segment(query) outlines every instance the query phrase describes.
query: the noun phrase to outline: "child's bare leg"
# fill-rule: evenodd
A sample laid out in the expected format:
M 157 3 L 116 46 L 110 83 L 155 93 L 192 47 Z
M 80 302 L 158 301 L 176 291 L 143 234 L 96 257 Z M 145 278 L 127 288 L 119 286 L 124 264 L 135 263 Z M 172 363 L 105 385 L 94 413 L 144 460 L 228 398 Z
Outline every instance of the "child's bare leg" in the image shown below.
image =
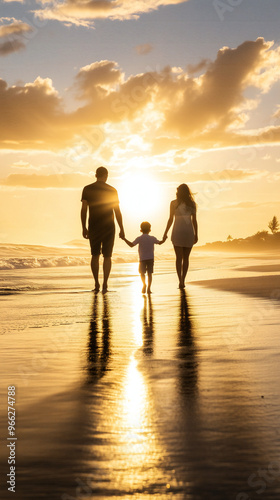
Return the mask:
M 152 293 L 151 291 L 152 277 L 152 273 L 148 273 L 148 284 L 147 293 Z
M 146 293 L 146 287 L 145 274 L 142 274 L 141 272 L 141 279 L 143 284 L 142 293 Z

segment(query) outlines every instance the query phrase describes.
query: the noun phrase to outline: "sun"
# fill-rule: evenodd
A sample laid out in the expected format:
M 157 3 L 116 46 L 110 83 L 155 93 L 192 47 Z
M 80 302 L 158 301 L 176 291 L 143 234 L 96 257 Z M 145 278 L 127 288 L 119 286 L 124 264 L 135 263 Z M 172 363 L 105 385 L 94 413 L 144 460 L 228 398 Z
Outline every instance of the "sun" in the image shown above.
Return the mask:
M 119 192 L 120 206 L 122 211 L 126 216 L 128 218 L 138 220 L 149 220 L 160 213 L 162 199 L 160 185 L 153 176 L 146 171 L 142 173 L 129 173 L 124 176 L 119 186 Z

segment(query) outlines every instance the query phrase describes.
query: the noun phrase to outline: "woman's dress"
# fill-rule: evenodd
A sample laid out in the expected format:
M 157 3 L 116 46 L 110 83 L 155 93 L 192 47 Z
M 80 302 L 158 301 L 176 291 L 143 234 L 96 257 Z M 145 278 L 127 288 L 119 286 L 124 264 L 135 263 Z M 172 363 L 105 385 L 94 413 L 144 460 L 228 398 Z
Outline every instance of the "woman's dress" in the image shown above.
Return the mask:
M 175 219 L 171 236 L 171 240 L 174 246 L 183 247 L 193 247 L 195 239 L 195 235 L 194 228 L 192 220 L 192 215 L 195 215 L 196 211 L 195 205 L 194 207 L 187 206 L 183 201 L 178 205 L 177 200 L 174 200 L 175 206 L 176 207 L 174 213 Z

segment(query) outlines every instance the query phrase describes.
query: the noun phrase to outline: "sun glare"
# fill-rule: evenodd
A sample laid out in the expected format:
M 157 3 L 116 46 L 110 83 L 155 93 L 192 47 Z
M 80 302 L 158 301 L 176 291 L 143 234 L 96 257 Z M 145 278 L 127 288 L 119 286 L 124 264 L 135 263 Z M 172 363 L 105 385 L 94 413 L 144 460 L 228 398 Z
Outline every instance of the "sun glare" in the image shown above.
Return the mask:
M 120 205 L 123 213 L 128 217 L 141 220 L 148 220 L 156 215 L 160 211 L 161 203 L 161 192 L 159 183 L 145 170 L 142 174 L 130 173 L 122 179 L 119 189 Z

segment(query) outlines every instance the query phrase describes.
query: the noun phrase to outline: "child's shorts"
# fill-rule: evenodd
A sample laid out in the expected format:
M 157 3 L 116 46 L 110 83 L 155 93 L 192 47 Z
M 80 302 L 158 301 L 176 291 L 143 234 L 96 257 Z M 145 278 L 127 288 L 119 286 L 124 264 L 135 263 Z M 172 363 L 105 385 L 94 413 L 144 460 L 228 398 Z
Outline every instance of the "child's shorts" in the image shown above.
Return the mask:
M 139 273 L 141 274 L 145 274 L 147 270 L 148 275 L 149 274 L 153 273 L 154 261 L 154 259 L 150 259 L 148 260 L 144 260 L 139 262 Z

